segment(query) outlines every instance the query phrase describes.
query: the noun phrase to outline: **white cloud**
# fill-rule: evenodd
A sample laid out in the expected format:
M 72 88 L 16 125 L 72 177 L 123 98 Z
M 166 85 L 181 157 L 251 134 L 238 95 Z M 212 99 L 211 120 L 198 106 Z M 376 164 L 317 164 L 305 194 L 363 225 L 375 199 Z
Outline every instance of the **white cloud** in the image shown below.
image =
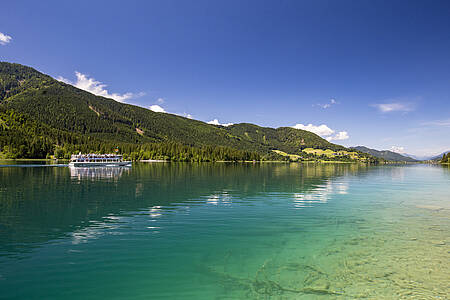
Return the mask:
M 391 103 L 373 104 L 372 106 L 377 108 L 380 112 L 385 113 L 393 112 L 397 111 L 404 112 L 409 112 L 414 110 L 413 104 L 407 103 L 393 102 L 395 103 Z
M 446 119 L 448 120 L 439 120 L 433 121 L 422 123 L 422 125 L 431 126 L 441 126 L 446 127 L 450 126 L 450 119 Z
M 209 124 L 221 126 L 225 126 L 225 127 L 233 125 L 235 123 L 226 123 L 222 124 L 217 120 L 219 119 L 215 119 L 206 123 Z
M 336 140 L 344 140 L 349 139 L 349 137 L 348 132 L 344 131 L 340 131 L 342 132 L 338 132 L 336 135 L 325 138 L 329 141 Z
M 161 106 L 157 104 L 154 104 L 149 107 L 149 108 L 151 111 L 163 113 L 167 113 L 176 115 L 184 117 L 189 119 L 193 119 L 193 117 L 191 114 L 187 113 L 178 113 L 168 112 Z M 165 101 L 161 98 L 158 98 L 157 100 L 160 104 L 164 102 Z M 163 101 L 160 101 L 161 100 Z
M 317 104 L 317 106 L 322 107 L 320 108 L 326 109 L 332 106 L 333 105 L 337 104 L 337 101 L 333 98 L 331 98 L 329 102 L 325 104 Z
M 392 146 L 390 149 L 390 151 L 402 154 L 405 153 L 406 153 L 404 147 L 398 146 Z
M 58 80 L 94 94 L 100 96 L 113 99 L 120 102 L 123 102 L 128 99 L 138 97 L 145 95 L 145 93 L 141 92 L 137 94 L 130 93 L 130 92 L 123 94 L 111 93 L 106 89 L 107 85 L 95 80 L 94 78 L 90 78 L 86 75 L 79 72 L 75 72 L 77 80 L 74 82 L 60 76 L 56 79 Z
M 292 128 L 299 129 L 309 131 L 314 133 L 320 136 L 328 136 L 332 135 L 335 131 L 330 128 L 326 125 L 324 124 L 316 126 L 312 124 L 305 125 L 301 124 L 297 124 Z
M 73 85 L 71 84 L 73 83 L 69 80 L 61 76 L 59 76 L 55 79 L 57 80 L 64 83 L 69 84 Z
M 297 124 L 294 126 L 292 126 L 292 128 L 304 130 L 312 132 L 322 137 L 327 139 L 328 141 L 337 140 L 344 140 L 349 139 L 349 136 L 347 131 L 341 131 L 337 133 L 334 136 L 335 131 L 324 124 L 316 126 L 316 125 L 311 124 L 305 125 L 301 124 Z
M 159 104 L 162 104 L 166 101 L 162 98 L 158 98 L 157 101 Z
M 9 43 L 12 39 L 12 37 L 7 35 L 0 32 L 0 45 L 5 45 Z
M 146 93 L 144 92 L 140 92 L 136 94 L 132 93 L 133 96 L 131 97 L 135 98 L 142 97 L 146 95 Z
M 155 112 L 159 112 L 166 113 L 166 112 L 163 107 L 160 106 L 155 104 L 156 105 L 152 105 L 148 108 L 151 110 Z

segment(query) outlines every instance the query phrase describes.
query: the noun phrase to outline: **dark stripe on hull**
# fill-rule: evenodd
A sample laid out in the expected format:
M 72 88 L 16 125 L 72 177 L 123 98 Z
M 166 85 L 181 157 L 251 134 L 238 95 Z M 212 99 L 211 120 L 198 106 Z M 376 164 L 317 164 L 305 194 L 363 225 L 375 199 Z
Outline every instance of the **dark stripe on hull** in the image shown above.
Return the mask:
M 104 167 L 115 166 L 131 166 L 132 162 L 130 161 L 125 161 L 123 162 L 73 162 L 69 164 L 69 167 L 96 167 L 100 166 Z

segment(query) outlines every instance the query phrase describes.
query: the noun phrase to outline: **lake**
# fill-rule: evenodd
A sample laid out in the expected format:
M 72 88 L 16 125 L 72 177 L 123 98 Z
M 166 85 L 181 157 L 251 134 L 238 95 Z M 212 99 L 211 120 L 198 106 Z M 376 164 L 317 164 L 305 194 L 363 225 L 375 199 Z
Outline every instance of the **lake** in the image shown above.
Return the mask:
M 450 292 L 450 171 L 448 167 L 426 165 L 370 166 L 355 164 L 233 163 L 137 163 L 131 168 L 89 168 L 71 169 L 62 166 L 38 165 L 45 162 L 29 163 L 8 162 L 0 168 L 0 299 L 312 299 L 449 299 Z

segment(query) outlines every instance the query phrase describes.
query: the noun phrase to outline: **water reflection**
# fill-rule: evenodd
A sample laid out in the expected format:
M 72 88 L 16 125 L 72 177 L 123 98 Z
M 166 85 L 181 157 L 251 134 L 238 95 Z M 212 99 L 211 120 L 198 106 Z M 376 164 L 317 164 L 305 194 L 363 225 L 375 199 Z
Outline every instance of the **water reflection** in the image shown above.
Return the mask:
M 70 176 L 74 179 L 81 181 L 82 180 L 93 180 L 91 181 L 100 180 L 108 180 L 115 181 L 119 179 L 124 173 L 128 173 L 131 171 L 131 167 L 70 167 Z
M 347 182 L 334 182 L 328 179 L 325 184 L 315 187 L 302 193 L 294 193 L 293 197 L 294 197 L 293 203 L 296 208 L 302 208 L 311 207 L 315 204 L 322 203 L 327 203 L 331 197 L 335 194 L 341 194 L 339 195 L 347 194 L 349 186 Z
M 213 194 L 207 197 L 206 203 L 216 205 L 223 204 L 227 205 L 232 203 L 232 196 L 225 191 L 219 194 Z
M 392 181 L 404 181 L 405 177 L 405 168 L 395 167 L 394 167 L 390 169 L 391 171 L 391 177 Z
M 292 203 L 292 198 L 297 207 L 305 207 L 316 202 L 325 203 L 332 193 L 344 193 L 348 187 L 342 182 L 336 183 L 336 179 L 349 174 L 363 174 L 368 172 L 368 167 L 357 165 L 329 165 L 309 166 L 297 164 L 174 164 L 137 164 L 131 168 L 8 168 L 0 168 L 0 252 L 13 253 L 25 253 L 47 241 L 69 237 L 79 240 L 92 235 L 85 228 L 106 228 L 104 224 L 106 215 L 120 217 L 126 214 L 147 211 L 152 220 L 160 218 L 165 212 L 176 210 L 181 214 L 188 212 L 189 207 L 209 204 L 215 206 L 245 203 L 257 203 L 262 199 L 279 203 Z M 108 220 L 109 226 L 113 220 Z
M 114 232 L 121 227 L 124 223 L 125 217 L 110 215 L 108 216 L 105 216 L 102 220 L 98 221 L 92 221 L 89 226 L 76 230 L 69 234 L 71 239 L 71 243 L 75 245 L 77 244 L 84 243 L 88 242 L 88 241 L 97 239 L 107 234 Z
M 404 182 L 392 181 L 392 174 L 399 174 L 395 167 L 370 168 L 357 165 L 243 164 L 174 164 L 139 164 L 117 176 L 73 176 L 69 168 L 0 168 L 0 294 L 6 299 L 85 299 L 89 298 L 182 299 L 317 299 L 344 298 L 391 299 L 394 294 L 399 298 L 444 299 L 448 280 L 448 248 L 445 234 L 448 230 L 448 212 L 440 202 L 447 203 L 449 175 L 448 169 L 420 167 L 404 167 Z
M 150 208 L 149 212 L 149 216 L 154 219 L 154 218 L 158 218 L 162 216 L 162 214 L 163 208 L 160 206 L 154 206 Z

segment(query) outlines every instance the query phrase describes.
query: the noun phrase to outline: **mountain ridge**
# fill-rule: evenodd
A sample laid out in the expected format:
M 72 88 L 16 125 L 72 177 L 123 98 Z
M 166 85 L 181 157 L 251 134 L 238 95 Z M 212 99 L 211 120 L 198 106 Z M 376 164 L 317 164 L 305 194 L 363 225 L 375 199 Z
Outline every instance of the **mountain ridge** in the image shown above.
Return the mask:
M 430 157 L 428 160 L 434 160 L 432 161 L 441 160 L 443 156 L 444 155 L 448 155 L 446 154 L 450 153 L 450 150 L 446 151 L 445 151 L 440 154 Z
M 392 151 L 386 150 L 378 150 L 370 148 L 363 146 L 357 146 L 353 147 L 350 147 L 350 149 L 354 149 L 374 156 L 382 159 L 390 161 L 407 162 L 415 162 L 419 161 L 415 159 Z
M 14 113 L 27 120 L 27 126 L 44 129 L 64 138 L 47 137 L 43 134 L 34 133 L 44 142 L 63 149 L 67 154 L 77 148 L 69 146 L 78 143 L 92 145 L 81 149 L 96 151 L 112 151 L 93 144 L 126 144 L 127 149 L 139 152 L 144 150 L 137 146 L 159 143 L 176 143 L 184 147 L 221 147 L 254 153 L 269 158 L 274 156 L 273 149 L 295 154 L 308 147 L 324 149 L 345 150 L 343 146 L 331 143 L 311 132 L 289 127 L 270 128 L 248 123 L 241 123 L 228 126 L 218 126 L 172 114 L 155 112 L 139 106 L 118 102 L 114 100 L 93 94 L 57 80 L 30 67 L 6 62 L 0 62 L 0 109 L 6 119 L 8 114 Z M 7 143 L 9 131 L 3 128 L 3 140 L 0 140 L 0 147 L 11 146 Z M 18 144 L 12 148 L 22 147 Z

